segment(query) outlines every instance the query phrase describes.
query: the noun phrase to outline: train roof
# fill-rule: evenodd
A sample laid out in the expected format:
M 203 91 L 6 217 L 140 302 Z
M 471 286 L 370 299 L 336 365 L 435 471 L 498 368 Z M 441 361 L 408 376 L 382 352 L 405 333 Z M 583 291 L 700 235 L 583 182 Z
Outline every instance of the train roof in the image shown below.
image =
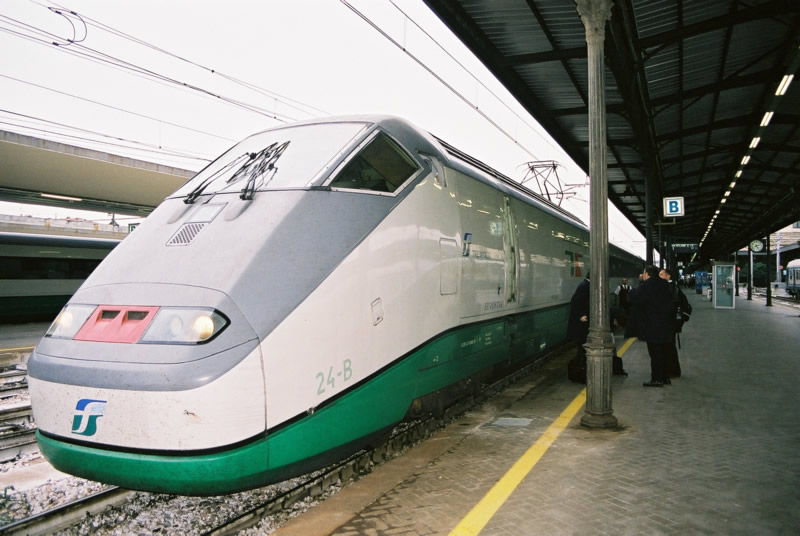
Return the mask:
M 468 174 L 477 179 L 525 201 L 558 218 L 580 227 L 588 232 L 588 225 L 576 216 L 476 158 L 458 149 L 449 143 L 403 118 L 384 114 L 360 114 L 317 118 L 275 127 L 266 130 L 278 130 L 297 126 L 341 122 L 359 122 L 370 123 L 380 127 L 408 149 L 437 156 L 450 167 Z M 638 256 L 612 244 L 617 251 L 639 258 Z
M 483 174 L 476 177 L 508 191 L 512 192 L 558 217 L 587 228 L 586 224 L 576 216 L 483 162 L 459 149 L 435 135 L 422 129 L 405 119 L 390 115 L 367 115 L 334 116 L 326 118 L 314 119 L 278 127 L 274 129 L 287 128 L 297 125 L 336 122 L 356 121 L 372 123 L 378 125 L 397 138 L 398 142 L 424 153 L 438 153 L 438 157 L 447 162 L 453 167 L 474 175 L 476 170 Z M 409 146 L 408 131 L 412 132 L 428 143 L 420 144 L 420 140 L 416 138 L 413 148 Z

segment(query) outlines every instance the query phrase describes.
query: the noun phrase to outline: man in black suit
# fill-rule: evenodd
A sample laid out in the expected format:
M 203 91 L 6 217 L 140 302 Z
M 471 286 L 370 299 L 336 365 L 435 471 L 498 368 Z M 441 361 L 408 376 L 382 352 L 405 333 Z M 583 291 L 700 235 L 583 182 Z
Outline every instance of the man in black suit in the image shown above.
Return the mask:
M 584 347 L 588 337 L 589 325 L 590 295 L 590 287 L 589 274 L 587 273 L 585 278 L 577 287 L 571 299 L 567 330 L 567 338 L 577 343 L 577 354 L 570 362 L 568 368 L 568 375 L 571 380 L 580 383 L 586 383 L 586 351 Z
M 641 284 L 636 289 L 632 289 L 629 294 L 629 300 L 632 306 L 631 316 L 635 317 L 630 329 L 635 329 L 635 333 L 626 332 L 626 336 L 636 336 L 640 341 L 646 341 L 651 362 L 651 380 L 642 384 L 646 387 L 661 387 L 672 383 L 665 375 L 664 364 L 671 345 L 674 344 L 673 318 L 675 314 L 675 310 L 668 281 L 659 278 L 659 268 L 649 264 L 640 276 Z
M 567 337 L 579 344 L 581 350 L 583 344 L 585 344 L 588 336 L 589 326 L 590 295 L 590 283 L 588 272 L 585 279 L 577 286 L 570 303 L 570 312 L 568 322 Z
M 674 333 L 673 341 L 669 348 L 664 365 L 665 379 L 681 377 L 681 370 L 677 348 L 675 341 L 677 334 L 681 332 L 684 320 L 690 317 L 691 308 L 684 294 L 676 284 L 672 282 L 674 271 L 669 269 L 662 269 L 658 276 L 669 282 L 669 286 L 671 293 L 673 304 L 678 304 L 677 313 L 672 319 Z

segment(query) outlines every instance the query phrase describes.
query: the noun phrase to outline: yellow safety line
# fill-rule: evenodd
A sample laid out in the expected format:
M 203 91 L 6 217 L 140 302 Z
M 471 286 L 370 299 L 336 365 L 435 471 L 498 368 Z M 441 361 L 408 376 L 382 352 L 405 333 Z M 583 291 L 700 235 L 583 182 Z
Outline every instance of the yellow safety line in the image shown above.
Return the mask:
M 26 346 L 28 347 L 8 348 L 0 348 L 0 352 L 24 351 L 32 351 L 34 348 L 34 346 Z
M 450 536 L 474 536 L 479 533 L 527 475 L 581 408 L 585 406 L 586 396 L 585 387 L 579 394 L 533 445 L 528 450 L 506 473 L 468 514 L 459 523 L 450 533 Z
M 632 344 L 638 339 L 634 337 L 629 339 L 622 345 L 618 351 L 618 356 L 622 356 L 632 345 Z
M 449 536 L 476 536 L 485 526 L 541 458 L 584 405 L 586 401 L 586 389 L 584 388 L 570 404 L 548 428 L 542 435 L 490 490 L 481 500 L 459 523 L 451 532 Z M 622 356 L 637 339 L 631 337 L 619 348 L 618 355 Z

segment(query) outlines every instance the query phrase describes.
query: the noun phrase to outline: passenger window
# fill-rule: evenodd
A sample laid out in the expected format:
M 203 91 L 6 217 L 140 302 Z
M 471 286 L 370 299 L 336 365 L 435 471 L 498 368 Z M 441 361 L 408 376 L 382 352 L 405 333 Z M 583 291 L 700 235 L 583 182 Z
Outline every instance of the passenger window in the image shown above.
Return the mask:
M 382 192 L 394 192 L 419 169 L 418 165 L 395 143 L 385 134 L 379 132 L 360 153 L 350 160 L 337 176 L 330 184 L 331 187 L 368 190 Z

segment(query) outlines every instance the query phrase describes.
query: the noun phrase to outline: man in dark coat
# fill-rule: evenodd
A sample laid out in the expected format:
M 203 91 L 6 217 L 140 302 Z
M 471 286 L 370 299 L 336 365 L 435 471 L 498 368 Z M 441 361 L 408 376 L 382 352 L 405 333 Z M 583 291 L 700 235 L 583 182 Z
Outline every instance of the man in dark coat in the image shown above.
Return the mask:
M 691 308 L 686 297 L 679 287 L 673 281 L 673 277 L 674 271 L 669 269 L 662 269 L 658 276 L 669 282 L 669 286 L 671 293 L 673 304 L 677 304 L 677 313 L 672 319 L 674 333 L 673 340 L 667 353 L 664 365 L 665 378 L 677 378 L 681 376 L 681 370 L 677 348 L 675 339 L 681 331 L 684 319 L 689 318 Z
M 590 291 L 589 273 L 586 277 L 577 287 L 571 299 L 567 330 L 567 339 L 578 343 L 577 354 L 568 364 L 568 376 L 570 380 L 579 383 L 586 383 L 586 351 L 584 347 L 588 337 L 589 325 Z
M 577 287 L 571 299 L 567 331 L 567 338 L 576 342 L 582 347 L 586 342 L 588 336 L 589 326 L 590 296 L 590 283 L 588 272 L 585 278 Z
M 659 278 L 659 270 L 656 266 L 648 265 L 640 277 L 641 283 L 636 289 L 632 289 L 629 294 L 629 300 L 632 306 L 631 316 L 636 318 L 631 324 L 635 326 L 636 333 L 631 333 L 647 344 L 651 362 L 651 380 L 642 384 L 646 387 L 661 387 L 672 382 L 665 376 L 664 366 L 668 351 L 674 342 L 673 320 L 675 312 L 668 281 Z

